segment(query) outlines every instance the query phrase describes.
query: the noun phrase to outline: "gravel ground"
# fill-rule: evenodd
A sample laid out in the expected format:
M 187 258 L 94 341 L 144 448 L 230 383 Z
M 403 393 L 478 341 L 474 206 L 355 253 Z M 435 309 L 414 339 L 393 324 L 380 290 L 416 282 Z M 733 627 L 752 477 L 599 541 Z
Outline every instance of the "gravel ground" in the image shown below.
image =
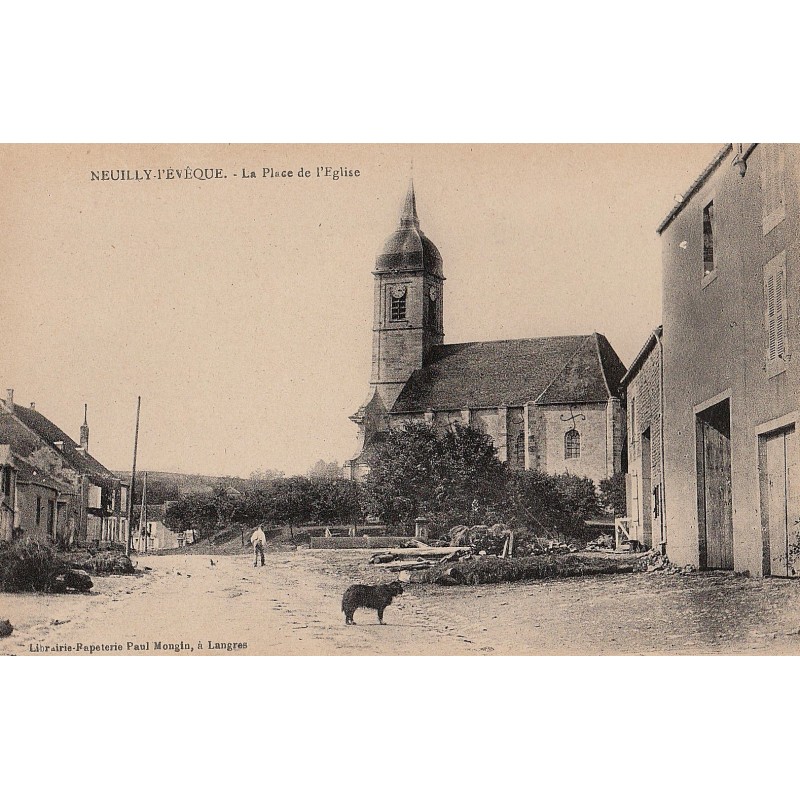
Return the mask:
M 344 625 L 340 605 L 342 590 L 352 582 L 391 581 L 391 573 L 366 564 L 369 554 L 355 551 L 268 550 L 266 568 L 253 568 L 250 556 L 220 555 L 181 555 L 140 557 L 141 576 L 97 577 L 91 595 L 0 595 L 0 619 L 9 618 L 16 631 L 0 642 L 0 654 L 52 653 L 71 646 L 71 653 L 84 653 L 96 646 L 101 654 L 170 654 L 175 647 L 194 654 L 459 655 L 486 654 L 800 654 L 800 582 L 774 579 L 763 580 L 718 573 L 671 575 L 660 573 L 562 579 L 514 584 L 446 588 L 414 584 L 386 610 L 386 626 L 378 626 L 375 611 L 358 610 L 354 627 Z

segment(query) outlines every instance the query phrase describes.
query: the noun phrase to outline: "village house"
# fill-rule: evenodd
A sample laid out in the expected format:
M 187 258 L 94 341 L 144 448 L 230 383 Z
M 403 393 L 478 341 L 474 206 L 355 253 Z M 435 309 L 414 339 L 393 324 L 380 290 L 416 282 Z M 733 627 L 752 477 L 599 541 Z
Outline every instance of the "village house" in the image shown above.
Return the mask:
M 135 551 L 141 553 L 180 548 L 196 542 L 196 532 L 192 529 L 176 532 L 167 527 L 164 523 L 166 513 L 172 501 L 168 501 L 161 504 L 150 504 L 146 506 L 146 522 L 144 531 L 137 530 L 132 537 L 132 546 Z
M 800 237 L 799 146 L 787 144 L 727 144 L 659 225 L 663 254 L 663 448 L 667 553 L 672 561 L 701 568 L 746 571 L 755 575 L 794 575 L 800 518 L 797 433 L 800 379 Z
M 15 511 L 17 499 L 17 466 L 9 444 L 0 444 L 0 541 L 8 541 L 12 540 L 15 527 Z
M 20 521 L 29 525 L 18 525 L 23 534 L 41 533 L 42 519 L 49 525 L 51 500 L 55 503 L 54 515 L 55 523 L 47 529 L 49 535 L 67 545 L 109 541 L 124 542 L 127 534 L 127 520 L 126 515 L 128 486 L 89 454 L 89 431 L 85 408 L 84 422 L 80 430 L 80 445 L 72 440 L 66 433 L 35 409 L 35 403 L 26 408 L 14 403 L 13 390 L 8 390 L 6 401 L 0 407 L 0 444 L 8 444 L 13 452 L 25 465 L 17 479 L 23 491 L 17 491 Z
M 66 541 L 70 532 L 69 520 L 76 496 L 69 486 L 57 480 L 46 472 L 34 466 L 16 453 L 10 444 L 4 442 L 0 447 L 0 472 L 2 476 L 2 511 L 0 515 L 0 539 L 8 541 L 23 536 L 46 542 Z M 7 434 L 7 426 L 0 424 L 0 441 L 10 438 Z
M 420 229 L 413 186 L 409 188 L 398 227 L 377 257 L 374 275 L 374 310 L 371 381 L 367 400 L 351 418 L 358 425 L 359 451 L 344 467 L 345 478 L 362 481 L 368 473 L 375 446 L 388 430 L 419 420 L 443 429 L 458 424 L 474 427 L 491 436 L 499 458 L 515 469 L 535 469 L 553 473 L 567 472 L 591 478 L 597 483 L 621 471 L 625 441 L 625 411 L 621 401 L 620 380 L 626 370 L 610 343 L 601 333 L 499 341 L 444 344 L 443 312 L 444 290 L 443 260 L 438 250 Z
M 659 326 L 651 334 L 621 381 L 626 397 L 628 434 L 626 487 L 628 538 L 640 543 L 645 547 L 664 551 L 667 539 L 664 509 L 665 505 L 663 451 L 663 410 L 662 347 L 663 329 Z

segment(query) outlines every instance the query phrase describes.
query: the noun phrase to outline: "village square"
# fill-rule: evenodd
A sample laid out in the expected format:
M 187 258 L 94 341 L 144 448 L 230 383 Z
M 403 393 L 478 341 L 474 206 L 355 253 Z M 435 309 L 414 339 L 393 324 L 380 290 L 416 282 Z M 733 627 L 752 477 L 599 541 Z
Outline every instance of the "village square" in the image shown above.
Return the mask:
M 429 187 L 429 202 L 413 177 L 397 193 L 395 219 L 386 219 L 373 260 L 348 266 L 372 297 L 363 338 L 348 347 L 371 354 L 359 405 L 350 410 L 354 446 L 336 459 L 320 448 L 312 465 L 291 475 L 269 464 L 239 475 L 157 470 L 159 438 L 140 429 L 137 403 L 131 467 L 111 469 L 98 459 L 89 430 L 95 407 L 85 402 L 72 419 L 52 416 L 46 396 L 32 401 L 25 386 L 9 386 L 0 407 L 0 654 L 311 655 L 733 654 L 798 652 L 800 641 L 800 517 L 797 433 L 800 334 L 796 319 L 800 274 L 795 264 L 800 145 L 725 144 L 688 185 L 679 186 L 655 231 L 660 249 L 660 314 L 623 361 L 611 330 L 572 314 L 569 290 L 563 290 L 559 333 L 539 333 L 533 320 L 527 338 L 500 336 L 452 342 L 444 326 L 453 296 L 465 320 L 480 309 L 463 307 L 463 287 L 471 280 L 423 230 L 437 225 L 438 195 Z M 268 358 L 293 360 L 299 375 L 308 350 L 269 350 L 261 367 L 242 371 L 241 380 L 276 392 L 263 406 L 287 428 L 322 444 L 326 435 L 312 421 L 327 395 L 323 377 L 302 375 L 307 395 L 324 399 L 296 415 L 282 404 L 272 382 Z M 285 288 L 284 303 L 318 302 L 312 313 L 340 320 L 335 281 L 329 276 L 302 301 L 297 287 Z M 222 384 L 195 366 L 195 378 L 211 397 Z M 198 455 L 212 438 L 199 429 L 186 435 Z M 225 403 L 236 405 L 237 384 L 231 380 Z M 225 441 L 226 458 L 237 454 L 236 436 Z M 193 344 L 184 341 L 182 361 L 192 364 Z M 492 306 L 480 313 L 488 331 Z M 324 348 L 325 330 L 310 348 Z

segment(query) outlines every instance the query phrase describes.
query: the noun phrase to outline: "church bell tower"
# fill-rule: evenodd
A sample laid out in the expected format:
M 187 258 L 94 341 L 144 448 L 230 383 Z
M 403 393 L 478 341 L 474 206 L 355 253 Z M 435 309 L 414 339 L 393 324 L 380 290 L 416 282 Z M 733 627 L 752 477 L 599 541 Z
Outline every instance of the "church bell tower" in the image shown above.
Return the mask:
M 443 283 L 442 258 L 437 248 L 420 229 L 413 181 L 407 192 L 398 226 L 377 257 L 374 274 L 374 310 L 371 385 L 387 410 L 391 409 L 413 371 L 422 367 L 432 347 L 443 343 Z

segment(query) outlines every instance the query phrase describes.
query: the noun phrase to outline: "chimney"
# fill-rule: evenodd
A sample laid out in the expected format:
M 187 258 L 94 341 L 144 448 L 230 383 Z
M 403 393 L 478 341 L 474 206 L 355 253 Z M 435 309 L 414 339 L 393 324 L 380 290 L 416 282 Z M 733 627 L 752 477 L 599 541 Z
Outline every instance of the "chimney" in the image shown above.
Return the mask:
M 7 389 L 7 394 L 5 403 L 6 407 L 9 411 L 14 411 L 14 392 L 13 388 Z
M 80 429 L 80 446 L 85 450 L 83 451 L 88 452 L 89 435 L 89 429 L 87 420 L 88 410 L 88 405 L 85 403 L 84 412 L 84 422 Z
M 35 410 L 35 402 L 31 402 L 30 404 L 30 408 L 31 410 Z

